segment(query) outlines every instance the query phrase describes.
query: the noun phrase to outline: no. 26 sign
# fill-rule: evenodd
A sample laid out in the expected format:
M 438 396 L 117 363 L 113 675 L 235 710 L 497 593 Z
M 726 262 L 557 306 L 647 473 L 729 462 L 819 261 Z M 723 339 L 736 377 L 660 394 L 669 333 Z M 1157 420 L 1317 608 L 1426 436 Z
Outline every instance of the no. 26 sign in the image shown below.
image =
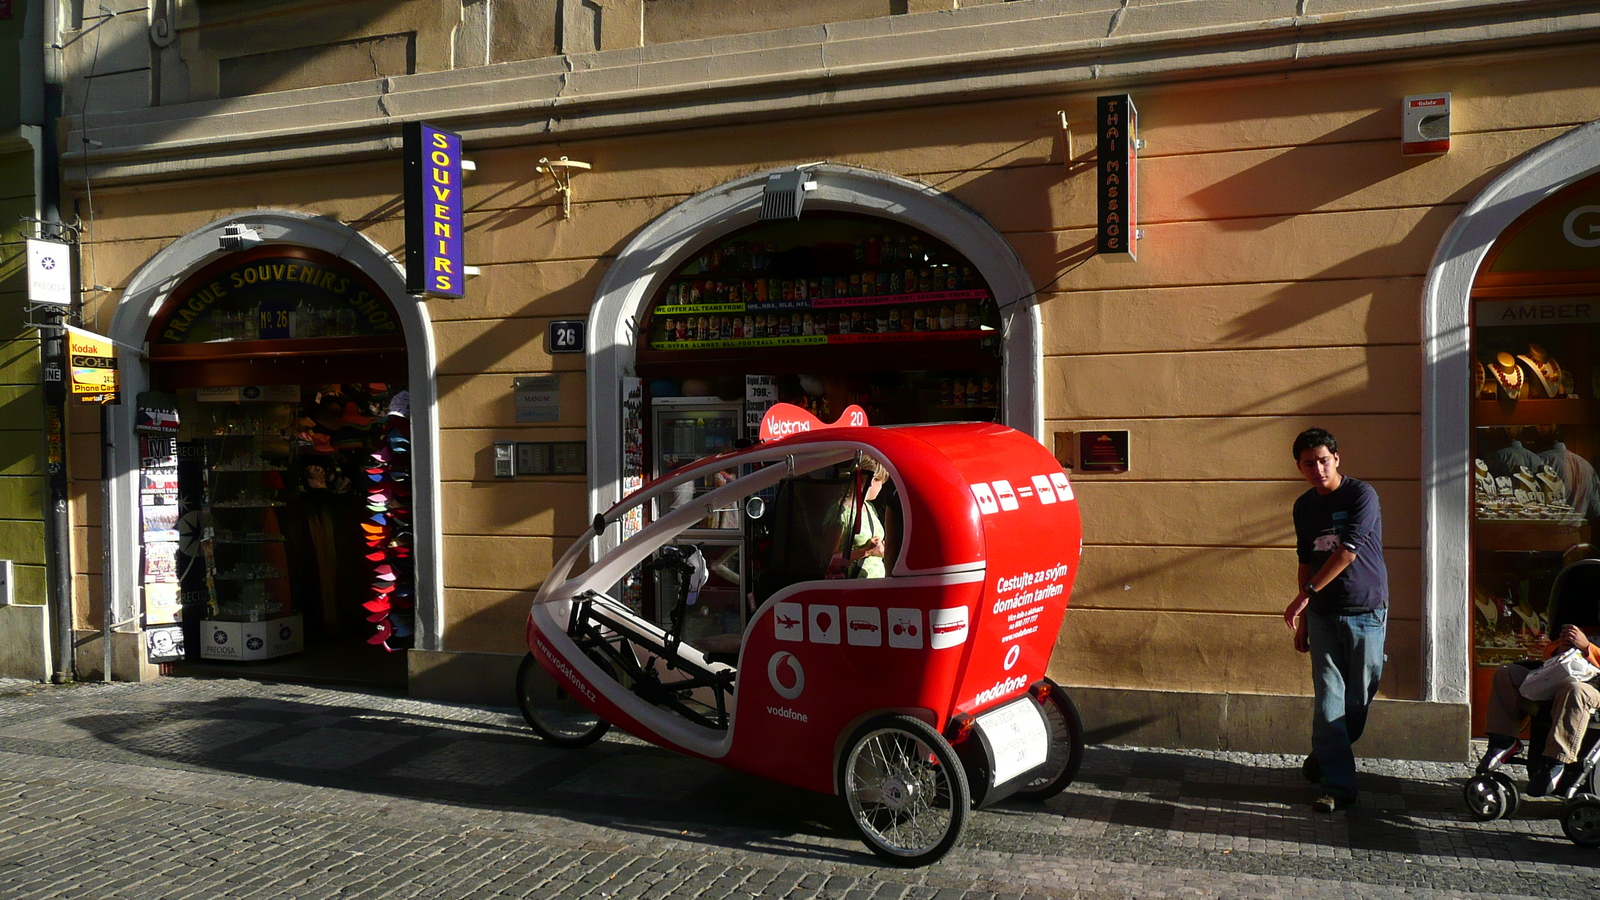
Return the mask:
M 550 353 L 583 353 L 586 349 L 586 322 L 582 320 L 554 320 L 549 323 L 548 338 L 548 348 Z

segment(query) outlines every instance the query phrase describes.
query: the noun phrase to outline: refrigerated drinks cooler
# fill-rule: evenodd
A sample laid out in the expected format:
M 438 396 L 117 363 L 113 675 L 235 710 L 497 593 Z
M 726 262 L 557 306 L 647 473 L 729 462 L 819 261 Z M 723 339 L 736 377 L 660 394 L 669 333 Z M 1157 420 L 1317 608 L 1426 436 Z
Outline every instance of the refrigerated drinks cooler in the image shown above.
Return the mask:
M 735 649 L 747 613 L 741 601 L 745 591 L 742 515 L 736 505 L 713 511 L 674 542 L 680 545 L 700 545 L 710 571 L 710 579 L 700 593 L 697 602 L 687 610 L 683 637 L 711 651 L 716 649 L 718 635 L 730 636 Z M 692 461 L 735 449 L 735 442 L 744 436 L 744 403 L 703 398 L 655 398 L 652 402 L 652 476 L 657 477 Z M 734 479 L 738 473 L 732 469 L 684 484 L 675 494 L 656 501 L 655 518 Z M 656 574 L 655 598 L 677 597 L 676 576 L 668 571 Z M 669 611 L 662 602 L 657 602 L 655 618 L 665 626 Z

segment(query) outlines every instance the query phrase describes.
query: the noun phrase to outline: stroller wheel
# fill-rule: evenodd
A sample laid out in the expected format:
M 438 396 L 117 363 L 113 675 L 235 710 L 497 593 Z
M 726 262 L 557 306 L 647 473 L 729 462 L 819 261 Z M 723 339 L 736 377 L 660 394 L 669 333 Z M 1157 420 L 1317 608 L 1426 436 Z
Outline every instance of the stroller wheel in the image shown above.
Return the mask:
M 1562 831 L 1575 844 L 1588 848 L 1600 847 L 1600 797 L 1593 795 L 1581 795 L 1565 805 L 1561 817 Z
M 531 652 L 524 657 L 518 672 L 516 690 L 518 704 L 525 719 L 536 734 L 554 746 L 572 749 L 585 747 L 599 740 L 609 729 L 609 724 L 585 708 L 551 678 L 537 662 Z M 603 661 L 597 660 L 605 668 Z
M 1475 820 L 1483 822 L 1493 821 L 1509 815 L 1514 815 L 1519 807 L 1521 797 L 1515 786 L 1508 777 L 1496 771 L 1475 776 L 1466 782 L 1463 789 L 1463 798 L 1471 815 Z

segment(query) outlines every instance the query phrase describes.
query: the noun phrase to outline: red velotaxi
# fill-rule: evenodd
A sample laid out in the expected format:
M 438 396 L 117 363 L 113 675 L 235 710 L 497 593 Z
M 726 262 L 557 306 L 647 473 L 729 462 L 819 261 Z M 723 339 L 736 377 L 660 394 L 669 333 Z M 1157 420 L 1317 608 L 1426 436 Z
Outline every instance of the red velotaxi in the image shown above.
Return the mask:
M 1071 784 L 1082 757 L 1082 726 L 1071 698 L 1045 675 L 1081 553 L 1081 525 L 1072 486 L 1056 460 L 1032 438 L 1004 426 L 978 423 L 871 428 L 857 406 L 828 426 L 796 407 L 777 404 L 762 422 L 762 443 L 670 471 L 600 515 L 555 566 L 534 600 L 526 628 L 530 651 L 518 679 L 519 703 L 535 732 L 558 746 L 584 747 L 613 726 L 663 747 L 795 786 L 842 796 L 867 847 L 898 865 L 920 865 L 940 858 L 958 839 L 971 810 L 1010 797 L 1044 800 Z M 699 525 L 736 517 L 738 539 L 715 547 L 690 540 Z M 576 576 L 577 562 L 614 527 L 627 535 Z M 718 589 L 734 598 L 721 633 L 705 624 Z

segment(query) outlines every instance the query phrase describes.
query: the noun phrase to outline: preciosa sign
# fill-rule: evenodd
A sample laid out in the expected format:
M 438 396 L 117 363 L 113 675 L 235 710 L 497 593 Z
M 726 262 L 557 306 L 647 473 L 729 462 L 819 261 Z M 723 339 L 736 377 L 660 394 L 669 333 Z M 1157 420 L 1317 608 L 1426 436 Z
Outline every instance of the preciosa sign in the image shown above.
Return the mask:
M 450 298 L 464 297 L 464 280 L 462 229 L 462 174 L 461 139 L 459 135 L 436 129 L 424 123 L 407 123 L 404 128 L 407 289 L 408 293 Z

